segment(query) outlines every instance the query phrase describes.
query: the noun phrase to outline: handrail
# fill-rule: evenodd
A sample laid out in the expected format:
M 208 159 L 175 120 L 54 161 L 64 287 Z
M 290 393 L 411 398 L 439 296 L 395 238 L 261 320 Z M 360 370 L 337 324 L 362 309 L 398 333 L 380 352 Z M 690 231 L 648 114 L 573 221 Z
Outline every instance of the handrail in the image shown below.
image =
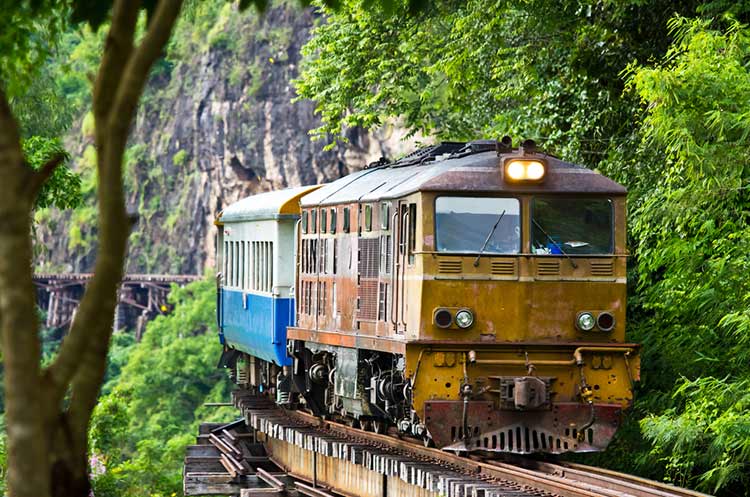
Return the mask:
M 532 361 L 525 359 L 476 359 L 473 364 L 488 365 L 503 365 L 507 366 L 516 365 L 528 367 L 529 365 L 556 366 L 563 366 L 584 365 L 583 352 L 597 352 L 620 353 L 628 356 L 634 352 L 632 348 L 613 347 L 601 346 L 582 346 L 575 349 L 573 353 L 573 358 L 569 360 L 544 360 Z
M 391 274 L 391 289 L 393 297 L 390 311 L 390 321 L 397 329 L 397 322 L 395 318 L 397 298 L 397 277 L 396 273 L 397 241 L 398 230 L 396 223 L 398 216 L 398 210 L 397 208 L 392 217 L 391 230 L 392 235 L 391 246 L 391 257 L 392 267 L 390 268 Z

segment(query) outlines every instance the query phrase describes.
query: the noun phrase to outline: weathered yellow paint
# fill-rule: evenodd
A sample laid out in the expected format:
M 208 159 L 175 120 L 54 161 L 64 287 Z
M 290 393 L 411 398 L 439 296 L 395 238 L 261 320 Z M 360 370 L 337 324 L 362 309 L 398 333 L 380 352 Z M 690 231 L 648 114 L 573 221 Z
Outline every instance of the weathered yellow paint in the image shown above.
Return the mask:
M 593 402 L 629 406 L 632 402 L 633 384 L 639 377 L 639 359 L 637 347 L 630 347 L 628 353 L 582 353 L 584 363 L 581 369 L 573 360 L 573 353 L 580 345 L 609 346 L 622 345 L 625 339 L 626 270 L 627 254 L 625 246 L 625 198 L 613 198 L 615 223 L 614 254 L 603 256 L 556 256 L 531 254 L 530 233 L 522 228 L 521 255 L 482 255 L 476 268 L 473 264 L 476 256 L 435 253 L 434 201 L 437 194 L 424 192 L 414 194 L 404 200 L 419 203 L 422 221 L 417 227 L 417 243 L 414 264 L 407 266 L 405 275 L 406 303 L 407 374 L 414 382 L 413 406 L 421 417 L 424 413 L 424 401 L 438 399 L 459 400 L 465 373 L 475 392 L 492 383 L 491 376 L 524 376 L 529 374 L 525 362 L 536 363 L 532 374 L 541 377 L 555 377 L 552 388 L 554 402 L 581 402 L 581 372 L 593 392 Z M 466 331 L 454 326 L 445 330 L 433 324 L 433 314 L 436 308 L 470 308 L 475 316 L 475 323 Z M 615 328 L 609 332 L 594 331 L 582 332 L 575 327 L 576 316 L 582 311 L 608 311 L 615 316 Z M 530 195 L 520 195 L 522 227 L 530 226 Z M 550 263 L 559 269 L 558 274 L 540 275 L 539 270 Z M 593 266 L 612 264 L 612 275 L 604 275 Z M 477 364 L 466 364 L 466 355 L 470 350 L 476 352 Z M 498 400 L 498 394 L 488 392 L 472 399 Z M 460 269 L 452 273 L 439 270 L 447 262 Z M 505 268 L 504 274 L 492 274 L 493 265 Z M 505 361 L 505 364 L 481 364 L 482 360 Z
M 324 185 L 314 185 L 295 196 L 289 199 L 283 204 L 281 206 L 279 210 L 279 214 L 300 214 L 301 210 L 300 205 L 300 201 L 301 197 L 310 193 Z

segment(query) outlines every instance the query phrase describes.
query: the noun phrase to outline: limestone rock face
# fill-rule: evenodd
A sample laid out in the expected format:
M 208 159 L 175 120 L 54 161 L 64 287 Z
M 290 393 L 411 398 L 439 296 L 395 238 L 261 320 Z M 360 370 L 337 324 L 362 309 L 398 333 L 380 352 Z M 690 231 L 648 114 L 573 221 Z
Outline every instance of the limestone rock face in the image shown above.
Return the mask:
M 370 134 L 354 129 L 347 132 L 348 143 L 324 152 L 325 141 L 312 142 L 307 132 L 318 125 L 312 101 L 291 102 L 296 95 L 291 80 L 297 76 L 300 52 L 315 23 L 323 22 L 312 10 L 303 10 L 291 5 L 271 8 L 263 17 L 227 25 L 220 41 L 168 68 L 156 68 L 135 121 L 127 153 L 126 181 L 129 208 L 137 217 L 130 240 L 127 272 L 199 274 L 214 265 L 214 218 L 223 207 L 252 193 L 287 187 L 327 182 L 359 169 L 383 156 L 391 157 L 413 149 L 397 128 Z M 93 192 L 87 199 L 90 216 L 77 213 L 54 214 L 37 225 L 40 269 L 83 272 L 92 271 L 96 246 L 96 233 Z M 91 139 L 77 134 L 68 138 L 68 147 L 75 159 L 74 168 L 91 173 L 93 150 Z

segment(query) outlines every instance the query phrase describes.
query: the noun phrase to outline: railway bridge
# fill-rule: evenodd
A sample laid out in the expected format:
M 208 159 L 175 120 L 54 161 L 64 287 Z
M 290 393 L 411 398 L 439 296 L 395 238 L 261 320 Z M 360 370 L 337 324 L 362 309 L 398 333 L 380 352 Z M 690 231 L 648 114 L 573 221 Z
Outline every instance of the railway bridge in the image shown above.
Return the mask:
M 135 330 L 137 341 L 141 338 L 146 322 L 169 310 L 167 299 L 172 283 L 181 286 L 201 278 L 197 275 L 133 274 L 127 274 L 123 279 L 118 295 L 118 302 L 115 314 L 114 329 L 127 327 Z M 33 278 L 37 291 L 37 300 L 39 305 L 46 313 L 45 327 L 63 329 L 68 328 L 77 310 L 87 284 L 94 276 L 90 273 L 36 273 Z

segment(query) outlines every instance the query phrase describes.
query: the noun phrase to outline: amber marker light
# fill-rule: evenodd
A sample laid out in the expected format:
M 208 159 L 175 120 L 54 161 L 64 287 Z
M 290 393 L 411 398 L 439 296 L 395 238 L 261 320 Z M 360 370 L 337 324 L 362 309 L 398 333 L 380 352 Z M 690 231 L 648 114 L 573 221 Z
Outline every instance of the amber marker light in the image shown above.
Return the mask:
M 510 159 L 505 164 L 505 179 L 511 181 L 538 182 L 543 180 L 546 174 L 546 166 L 544 162 L 538 160 L 516 159 Z

